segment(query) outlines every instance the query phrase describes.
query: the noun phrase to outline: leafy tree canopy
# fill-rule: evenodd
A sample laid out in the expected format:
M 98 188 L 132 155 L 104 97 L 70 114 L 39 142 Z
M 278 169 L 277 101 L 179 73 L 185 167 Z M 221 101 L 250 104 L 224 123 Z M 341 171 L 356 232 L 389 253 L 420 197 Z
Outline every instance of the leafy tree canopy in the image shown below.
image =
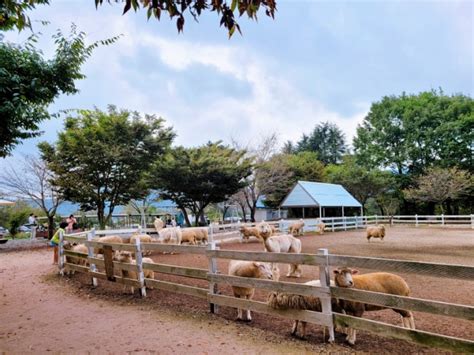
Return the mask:
M 34 9 L 38 5 L 49 4 L 49 0 L 2 0 L 0 3 L 0 30 L 9 30 L 15 28 L 21 30 L 27 27 L 31 28 L 31 24 L 30 20 L 28 16 L 26 16 L 25 12 Z
M 386 200 L 385 195 L 393 193 L 396 187 L 394 177 L 392 173 L 387 171 L 382 171 L 375 169 L 370 170 L 357 164 L 353 156 L 346 156 L 342 164 L 338 165 L 333 164 L 326 167 L 326 181 L 343 185 L 364 207 L 369 198 L 375 198 L 381 202 Z
M 284 149 L 287 152 L 293 150 L 293 152 L 298 152 L 309 151 L 317 153 L 319 160 L 326 164 L 335 164 L 340 162 L 344 153 L 347 151 L 344 135 L 335 123 L 325 122 L 317 125 L 309 135 L 303 134 L 301 140 L 297 142 L 296 147 L 292 146 L 291 142 L 286 142 Z
M 419 174 L 423 172 L 425 168 L 432 166 L 450 167 L 454 166 L 473 171 L 474 129 L 474 102 L 472 98 L 462 95 L 447 96 L 441 91 L 421 92 L 417 95 L 388 96 L 373 104 L 363 123 L 357 129 L 357 135 L 354 139 L 353 146 L 359 162 L 364 166 L 373 167 L 388 167 L 394 169 L 400 174 L 410 173 Z
M 145 175 L 153 161 L 160 158 L 168 148 L 174 136 L 172 130 L 163 126 L 164 120 L 151 115 L 142 116 L 138 113 L 125 110 L 118 110 L 111 105 L 106 113 L 100 110 L 88 111 L 80 111 L 78 117 L 70 117 L 66 119 L 64 131 L 60 133 L 56 144 L 41 143 L 39 147 L 43 158 L 56 176 L 53 182 L 67 200 L 79 203 L 84 210 L 96 210 L 101 227 L 105 226 L 116 206 L 125 205 L 133 199 L 143 199 L 148 193 Z M 104 215 L 107 207 L 108 214 Z
M 404 190 L 407 199 L 424 202 L 432 202 L 440 204 L 441 209 L 444 214 L 443 203 L 450 200 L 454 200 L 464 195 L 470 194 L 471 202 L 473 197 L 474 180 L 472 176 L 469 172 L 458 169 L 455 167 L 447 169 L 438 167 L 434 167 L 427 170 L 424 174 L 417 177 L 415 181 L 416 187 Z
M 54 37 L 56 45 L 56 53 L 53 59 L 48 60 L 44 59 L 43 54 L 32 46 L 37 37 L 32 36 L 27 44 L 23 46 L 0 42 L 0 115 L 1 119 L 0 134 L 0 157 L 6 157 L 21 140 L 37 136 L 41 134 L 38 128 L 39 123 L 51 117 L 46 108 L 61 94 L 73 94 L 78 91 L 74 82 L 85 77 L 80 71 L 82 65 L 99 44 L 109 44 L 114 42 L 117 37 L 104 41 L 96 42 L 91 45 L 85 45 L 85 33 L 77 31 L 76 27 L 72 26 L 71 34 L 67 37 L 58 31 Z
M 190 148 L 178 147 L 171 150 L 164 159 L 157 160 L 151 174 L 152 186 L 161 192 L 161 197 L 175 201 L 185 215 L 186 221 L 189 225 L 189 220 L 186 209 L 190 209 L 196 217 L 196 223 L 198 218 L 202 217 L 204 209 L 211 203 L 216 203 L 224 201 L 243 187 L 245 183 L 244 179 L 251 174 L 251 160 L 245 157 L 245 151 L 240 151 L 226 146 L 219 142 L 211 143 L 202 146 Z
M 236 30 L 241 33 L 240 27 L 235 19 L 235 11 L 241 16 L 245 14 L 251 19 L 257 20 L 257 14 L 261 7 L 264 9 L 267 16 L 273 18 L 276 10 L 276 0 L 233 0 L 229 1 L 225 0 L 115 0 L 115 2 L 120 2 L 124 4 L 123 15 L 133 8 L 136 12 L 141 7 L 147 10 L 147 18 L 155 17 L 158 21 L 164 13 L 172 19 L 176 17 L 176 24 L 179 32 L 183 31 L 185 20 L 185 15 L 189 14 L 196 22 L 203 11 L 215 11 L 220 17 L 220 26 L 224 26 L 228 31 L 230 38 Z M 111 3 L 113 0 L 95 0 L 96 7 L 103 4 L 104 2 Z

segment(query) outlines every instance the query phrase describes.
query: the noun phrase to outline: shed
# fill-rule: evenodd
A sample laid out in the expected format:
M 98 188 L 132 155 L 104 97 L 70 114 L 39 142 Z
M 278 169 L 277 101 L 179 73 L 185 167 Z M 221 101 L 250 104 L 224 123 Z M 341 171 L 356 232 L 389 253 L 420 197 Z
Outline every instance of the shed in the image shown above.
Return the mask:
M 314 217 L 345 216 L 349 211 L 353 214 L 363 214 L 363 209 L 361 204 L 342 186 L 338 184 L 334 184 L 305 181 L 298 181 L 279 207 L 288 209 L 294 217 L 310 218 Z

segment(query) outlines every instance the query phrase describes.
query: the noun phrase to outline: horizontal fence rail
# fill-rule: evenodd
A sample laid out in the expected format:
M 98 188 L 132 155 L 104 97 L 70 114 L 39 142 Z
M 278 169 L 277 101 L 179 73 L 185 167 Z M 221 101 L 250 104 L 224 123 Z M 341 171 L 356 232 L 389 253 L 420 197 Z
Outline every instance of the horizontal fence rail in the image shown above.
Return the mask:
M 474 266 L 454 265 L 435 263 L 431 263 L 408 261 L 389 259 L 362 257 L 358 257 L 334 255 L 329 255 L 329 264 L 333 266 L 347 266 L 374 269 L 380 271 L 406 272 L 419 274 L 427 276 L 451 278 L 466 280 L 474 280 Z

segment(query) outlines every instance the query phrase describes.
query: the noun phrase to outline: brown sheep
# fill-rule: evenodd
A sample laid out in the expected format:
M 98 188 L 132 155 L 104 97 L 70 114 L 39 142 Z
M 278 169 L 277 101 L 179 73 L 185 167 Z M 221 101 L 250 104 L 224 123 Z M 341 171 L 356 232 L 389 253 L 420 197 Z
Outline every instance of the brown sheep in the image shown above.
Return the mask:
M 240 229 L 241 237 L 242 235 L 242 240 L 248 242 L 251 236 L 256 236 L 254 237 L 260 238 L 259 235 L 259 231 L 257 227 L 250 227 L 242 226 Z
M 208 228 L 206 227 L 190 227 L 188 228 L 183 228 L 182 230 L 182 234 L 184 239 L 189 240 L 194 237 L 195 242 L 199 244 L 207 244 L 208 242 Z
M 83 257 L 71 256 L 66 255 L 66 263 L 68 263 L 83 266 L 88 266 L 88 258 L 87 260 L 88 249 L 86 245 L 82 244 L 77 244 L 75 245 L 67 241 L 65 241 L 63 245 L 64 250 L 80 253 L 85 254 L 85 256 Z M 75 272 L 75 270 L 69 270 L 68 274 L 72 276 Z
M 317 312 L 322 312 L 322 307 L 320 299 L 317 297 L 281 292 L 272 292 L 269 296 L 267 302 L 271 308 L 282 310 L 292 309 L 316 311 Z M 306 335 L 306 328 L 307 322 L 303 321 L 295 320 L 292 327 L 291 335 L 298 337 L 297 330 L 299 322 L 301 322 L 301 334 L 300 338 L 304 339 Z M 336 299 L 331 299 L 332 306 L 332 310 L 341 314 L 341 310 Z M 318 287 L 322 286 L 320 280 L 312 280 L 303 284 Z M 331 286 L 335 286 L 335 282 L 331 280 Z
M 251 261 L 230 260 L 228 274 L 231 276 L 247 277 L 251 278 L 274 279 L 273 271 L 271 271 L 276 269 L 271 264 Z M 234 297 L 247 299 L 251 299 L 253 297 L 255 289 L 248 287 L 244 287 L 232 286 Z M 246 310 L 246 316 L 244 320 L 242 311 L 239 307 L 238 312 L 237 320 L 250 321 L 252 320 L 250 310 Z M 279 277 L 275 271 L 275 278 Z
M 114 260 L 122 263 L 126 263 L 136 265 L 136 261 L 132 257 L 132 252 L 128 251 L 120 251 L 114 256 Z M 138 279 L 138 275 L 136 271 L 121 269 L 121 276 L 124 278 L 128 278 L 136 280 Z M 154 279 L 154 271 L 145 269 L 143 271 L 145 278 L 149 278 Z M 155 262 L 150 258 L 142 258 L 142 262 L 151 263 Z M 134 294 L 134 288 L 135 287 L 131 286 L 131 293 Z
M 358 270 L 344 267 L 334 270 L 336 286 L 358 289 L 368 291 L 384 293 L 395 295 L 406 296 L 410 296 L 410 289 L 404 279 L 397 275 L 389 273 L 381 272 L 357 275 Z M 365 311 L 375 311 L 387 308 L 384 307 L 340 299 L 339 304 L 344 311 L 348 314 L 357 317 L 361 317 Z M 400 314 L 402 318 L 402 326 L 411 329 L 415 329 L 413 314 L 409 311 L 398 309 L 393 309 L 393 311 Z M 350 345 L 354 345 L 356 340 L 356 329 L 350 328 L 346 339 Z
M 94 239 L 93 241 L 104 243 L 112 243 L 123 244 L 123 239 L 119 236 L 113 235 L 109 235 L 111 236 L 105 236 L 98 238 Z M 94 248 L 94 253 L 97 254 L 103 254 L 103 249 L 99 247 L 98 248 Z
M 303 219 L 299 219 L 301 220 L 292 223 L 289 228 L 289 233 L 293 235 L 303 235 L 303 228 L 305 224 L 304 220 Z
M 136 244 L 136 240 L 139 239 L 140 241 L 140 243 L 152 243 L 153 241 L 152 237 L 146 234 L 140 234 L 136 233 L 131 236 L 129 243 L 134 245 Z M 141 254 L 146 255 L 151 255 L 151 251 L 150 250 L 146 250 Z
M 366 231 L 367 233 L 367 239 L 369 243 L 370 241 L 370 239 L 373 238 L 380 238 L 383 242 L 383 240 L 385 236 L 385 226 L 383 225 L 377 225 L 379 224 L 372 226 L 368 226 Z

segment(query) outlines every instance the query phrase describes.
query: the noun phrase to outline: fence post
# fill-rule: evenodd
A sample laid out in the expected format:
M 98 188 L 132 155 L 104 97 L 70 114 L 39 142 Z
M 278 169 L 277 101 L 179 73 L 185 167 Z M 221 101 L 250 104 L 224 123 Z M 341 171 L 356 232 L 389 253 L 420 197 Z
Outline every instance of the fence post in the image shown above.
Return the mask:
M 91 242 L 95 235 L 95 229 L 93 229 L 87 233 L 87 240 Z M 92 246 L 88 246 L 88 256 L 89 258 L 93 258 L 94 256 L 94 249 Z M 96 265 L 91 262 L 90 263 L 90 271 L 95 272 L 97 271 Z M 97 280 L 97 278 L 93 277 L 92 278 L 92 284 L 95 288 L 98 285 Z
M 347 231 L 347 217 L 343 217 L 343 220 L 344 230 Z
M 335 230 L 335 226 L 334 225 L 335 221 L 333 217 L 332 219 L 332 232 L 336 231 Z
M 140 238 L 136 238 L 135 241 L 135 248 L 136 246 L 135 256 L 137 268 L 137 272 L 138 278 L 139 283 L 140 293 L 142 297 L 146 297 L 146 290 L 144 276 L 142 261 L 142 257 L 141 246 Z
M 217 263 L 215 258 L 211 257 L 209 257 L 209 273 L 212 274 L 217 274 Z M 213 282 L 209 282 L 209 294 L 214 295 L 212 294 L 217 294 L 217 284 Z M 208 250 L 217 250 L 216 243 L 214 240 L 211 240 L 208 246 Z M 216 304 L 210 303 L 210 312 L 216 314 L 218 311 L 218 307 Z
M 416 227 L 418 227 L 419 223 L 418 219 L 418 215 L 416 213 L 415 215 L 415 219 L 416 225 L 415 223 Z
M 279 221 L 279 231 L 282 232 L 283 232 L 283 221 L 282 217 Z
M 472 214 L 470 215 L 471 219 L 471 229 L 474 229 L 474 214 Z
M 443 227 L 445 225 L 445 221 L 444 214 L 441 214 L 441 219 Z
M 59 236 L 58 255 L 58 262 L 59 274 L 62 276 L 64 276 L 64 233 L 62 230 L 59 232 Z
M 378 224 L 378 217 L 379 216 L 375 215 L 375 224 Z
M 30 238 L 31 240 L 35 240 L 36 238 L 36 236 L 37 226 L 31 226 L 31 233 Z
M 328 258 L 329 254 L 327 249 L 318 249 L 318 255 L 326 257 L 324 263 L 319 265 L 319 276 L 320 282 L 322 287 L 330 287 L 329 263 Z M 329 342 L 332 343 L 335 341 L 334 327 L 332 314 L 332 310 L 331 297 L 321 297 L 322 313 L 328 315 L 330 315 L 331 323 L 329 327 Z

